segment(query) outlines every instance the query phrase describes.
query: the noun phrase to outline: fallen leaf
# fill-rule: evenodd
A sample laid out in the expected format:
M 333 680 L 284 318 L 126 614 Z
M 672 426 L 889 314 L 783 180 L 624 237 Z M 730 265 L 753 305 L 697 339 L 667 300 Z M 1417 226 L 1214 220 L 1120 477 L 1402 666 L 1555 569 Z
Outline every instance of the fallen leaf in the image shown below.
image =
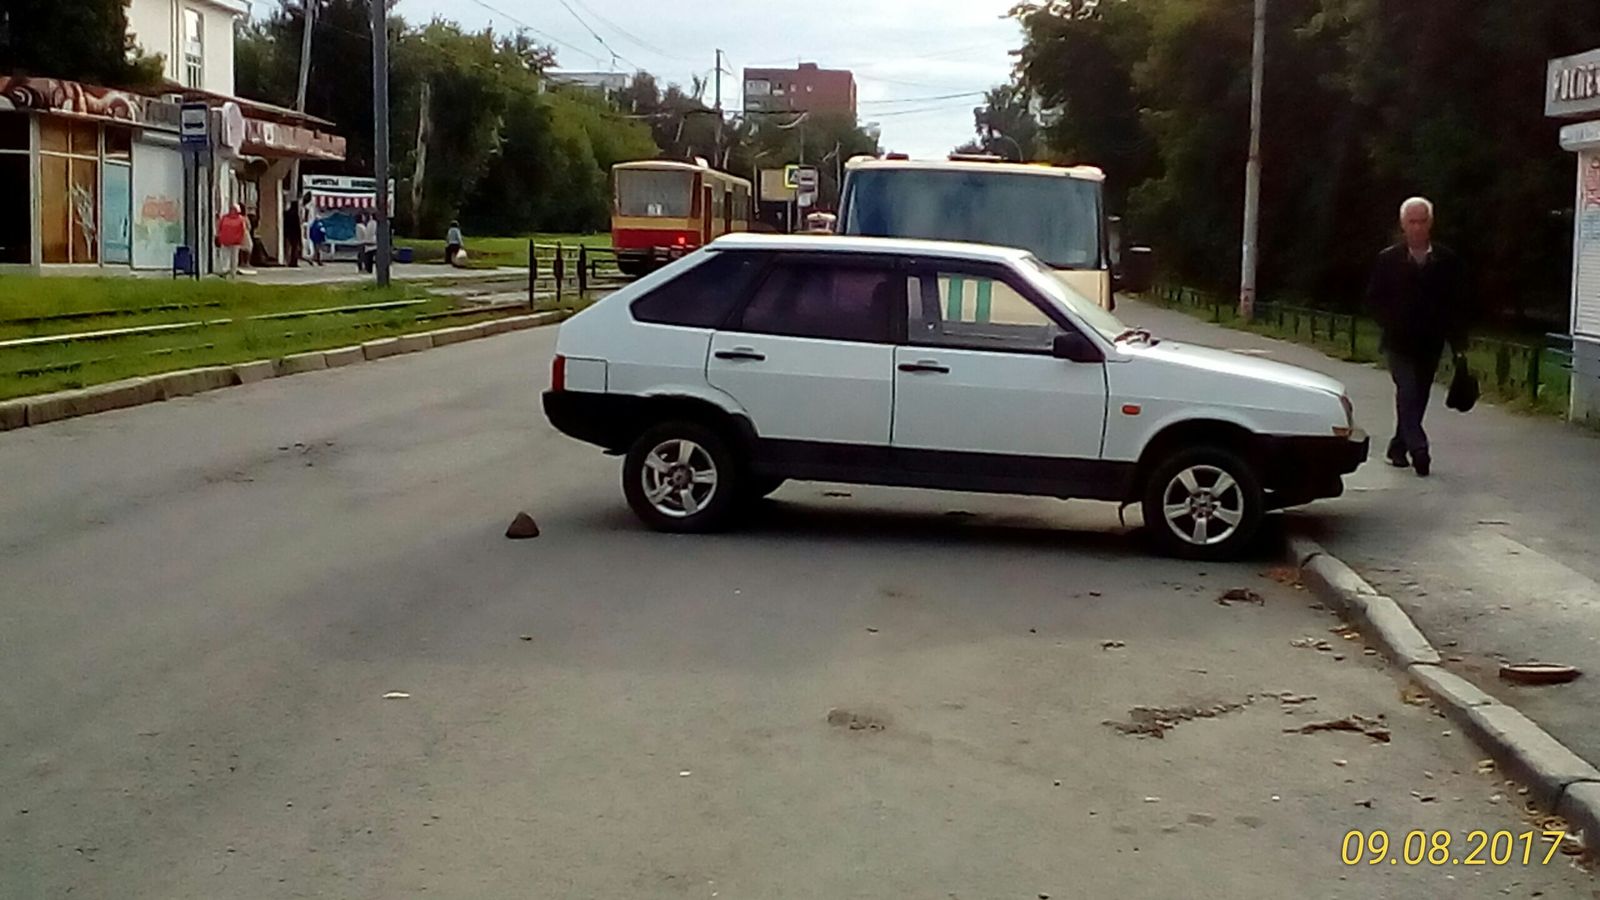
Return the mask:
M 1414 687 L 1407 686 L 1402 689 L 1400 694 L 1402 701 L 1410 705 L 1417 706 L 1429 705 L 1430 699 L 1426 693 Z
M 1124 642 L 1119 640 L 1105 640 L 1100 642 L 1100 646 L 1102 650 L 1107 650 L 1124 648 L 1126 646 Z
M 1347 760 L 1341 759 L 1336 759 L 1332 761 L 1334 765 L 1340 767 L 1344 767 L 1348 764 Z
M 1278 696 L 1282 705 L 1297 705 L 1316 700 L 1316 696 L 1312 695 L 1300 695 L 1287 692 Z
M 535 638 L 531 635 L 525 635 L 520 635 L 520 640 L 527 642 L 532 640 Z
M 1351 715 L 1338 719 L 1313 722 L 1294 728 L 1283 729 L 1285 733 L 1311 734 L 1324 731 L 1345 731 L 1361 733 L 1379 743 L 1389 743 L 1391 739 L 1391 731 L 1380 722 L 1358 715 Z
M 1357 801 L 1354 805 L 1364 807 L 1369 809 L 1373 808 L 1374 802 L 1373 798 L 1361 801 Z
M 1245 603 L 1259 606 L 1263 606 L 1265 601 L 1261 594 L 1246 588 L 1235 588 L 1226 591 L 1217 598 L 1217 604 L 1226 606 L 1236 603 Z
M 1286 585 L 1294 585 L 1300 582 L 1300 571 L 1294 567 L 1274 567 L 1267 571 L 1264 576 L 1278 583 Z
M 1425 794 L 1414 790 L 1409 793 L 1420 802 L 1425 803 L 1434 802 L 1437 798 L 1432 794 Z
M 412 696 L 410 693 L 401 691 L 391 691 L 382 695 L 382 699 L 408 699 Z

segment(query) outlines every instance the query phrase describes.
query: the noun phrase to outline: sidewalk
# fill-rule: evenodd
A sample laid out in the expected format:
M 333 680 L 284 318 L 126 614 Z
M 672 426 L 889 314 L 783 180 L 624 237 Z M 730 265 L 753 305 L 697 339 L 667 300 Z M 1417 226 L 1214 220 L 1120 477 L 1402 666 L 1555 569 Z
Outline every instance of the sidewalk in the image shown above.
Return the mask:
M 1431 479 L 1385 465 L 1381 452 L 1393 429 L 1393 389 L 1386 372 L 1378 368 L 1331 359 L 1312 349 L 1206 323 L 1183 313 L 1123 299 L 1117 313 L 1127 324 L 1150 328 L 1158 337 L 1250 353 L 1324 372 L 1344 382 L 1355 405 L 1357 423 L 1373 435 L 1373 460 L 1348 479 L 1345 497 L 1290 512 L 1294 528 L 1314 538 L 1398 602 L 1449 660 L 1446 666 L 1530 717 L 1590 763 L 1600 756 L 1600 608 L 1600 436 L 1552 420 L 1515 414 L 1484 403 L 1465 416 L 1443 407 L 1444 389 L 1436 390 L 1427 423 L 1436 461 Z M 1575 664 L 1586 672 L 1572 685 L 1517 688 L 1498 679 L 1500 659 Z

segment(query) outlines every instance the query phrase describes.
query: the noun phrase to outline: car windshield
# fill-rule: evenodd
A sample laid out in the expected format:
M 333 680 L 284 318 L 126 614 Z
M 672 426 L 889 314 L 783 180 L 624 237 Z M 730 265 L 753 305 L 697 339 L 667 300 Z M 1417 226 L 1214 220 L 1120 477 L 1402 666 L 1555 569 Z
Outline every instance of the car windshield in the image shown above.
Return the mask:
M 1117 340 L 1131 330 L 1112 313 L 1077 292 L 1067 285 L 1056 275 L 1054 270 L 1036 257 L 1029 255 L 1024 261 L 1030 280 L 1052 300 L 1069 311 L 1080 321 L 1090 326 L 1109 340 Z
M 1100 185 L 1095 182 L 1053 174 L 957 169 L 865 169 L 850 174 L 843 234 L 962 241 L 1023 248 L 1056 269 L 1100 269 Z

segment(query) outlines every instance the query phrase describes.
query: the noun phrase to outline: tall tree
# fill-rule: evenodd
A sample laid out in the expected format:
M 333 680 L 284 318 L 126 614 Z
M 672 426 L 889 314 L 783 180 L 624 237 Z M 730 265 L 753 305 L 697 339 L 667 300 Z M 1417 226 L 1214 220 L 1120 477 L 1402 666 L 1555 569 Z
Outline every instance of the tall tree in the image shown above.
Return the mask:
M 67 3 L 56 0 L 8 0 L 0 10 L 0 74 L 21 74 L 65 79 L 113 87 L 144 87 L 159 84 L 162 70 L 161 58 L 141 55 L 129 35 L 125 0 L 77 0 Z

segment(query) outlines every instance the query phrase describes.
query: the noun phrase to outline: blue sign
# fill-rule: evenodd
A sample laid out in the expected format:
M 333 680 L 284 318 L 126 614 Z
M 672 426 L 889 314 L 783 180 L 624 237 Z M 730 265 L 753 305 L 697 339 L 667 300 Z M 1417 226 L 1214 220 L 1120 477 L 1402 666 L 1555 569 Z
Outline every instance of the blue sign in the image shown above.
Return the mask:
M 203 147 L 209 145 L 209 107 L 204 102 L 198 103 L 183 103 L 180 112 L 180 140 L 185 147 Z

